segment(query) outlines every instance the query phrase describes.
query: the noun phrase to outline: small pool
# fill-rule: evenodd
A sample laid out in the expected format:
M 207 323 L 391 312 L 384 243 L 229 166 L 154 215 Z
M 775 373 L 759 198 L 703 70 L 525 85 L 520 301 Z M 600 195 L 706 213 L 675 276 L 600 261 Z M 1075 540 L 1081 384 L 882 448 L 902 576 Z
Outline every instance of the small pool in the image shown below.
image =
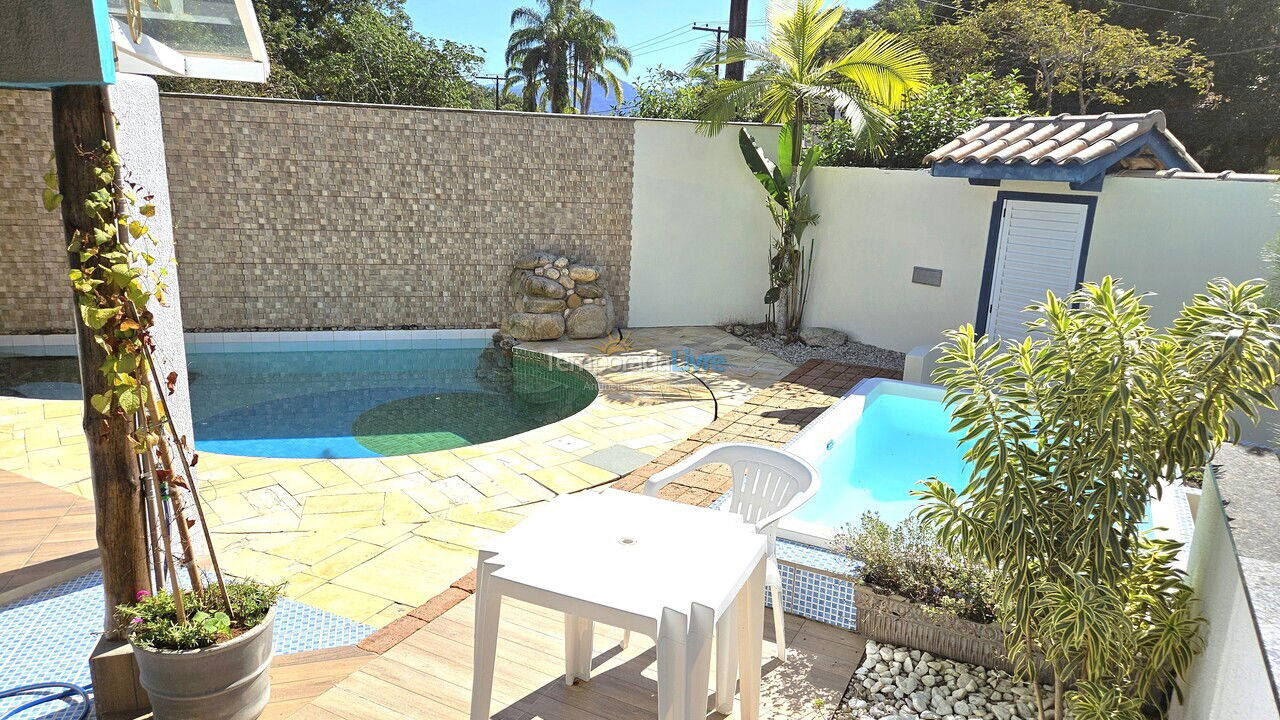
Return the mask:
M 379 342 L 375 348 L 359 341 L 205 344 L 189 341 L 187 354 L 196 450 L 233 455 L 293 458 L 354 458 L 392 456 L 456 448 L 501 439 L 561 420 L 587 407 L 597 394 L 596 382 L 589 372 L 518 349 L 509 360 L 484 339 L 417 339 Z M 78 399 L 75 357 L 0 357 L 0 394 L 57 399 Z
M 811 461 L 822 475 L 823 485 L 817 496 L 794 513 L 784 526 L 808 541 L 828 539 L 833 531 L 856 519 L 866 510 L 876 510 L 885 521 L 893 524 L 907 517 L 919 502 L 909 494 L 921 480 L 934 477 L 959 490 L 967 483 L 970 471 L 958 433 L 950 432 L 951 418 L 942 401 L 944 392 L 938 387 L 881 379 L 864 380 L 788 444 L 788 449 Z

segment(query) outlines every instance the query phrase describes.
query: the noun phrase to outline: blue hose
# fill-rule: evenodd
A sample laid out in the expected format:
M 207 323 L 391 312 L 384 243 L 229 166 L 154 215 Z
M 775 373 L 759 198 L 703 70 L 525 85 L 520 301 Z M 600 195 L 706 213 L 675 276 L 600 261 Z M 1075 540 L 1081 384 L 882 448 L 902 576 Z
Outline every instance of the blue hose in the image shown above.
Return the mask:
M 62 682 L 45 682 L 27 685 L 0 691 L 0 699 L 17 695 L 30 693 L 39 690 L 64 688 L 61 692 L 36 698 L 0 716 L 0 720 L 7 720 L 28 709 L 49 701 L 64 699 L 78 695 L 82 701 L 79 715 L 75 720 L 84 720 L 88 716 L 91 704 L 88 692 L 92 688 L 92 684 L 88 684 L 82 687 L 74 684 Z

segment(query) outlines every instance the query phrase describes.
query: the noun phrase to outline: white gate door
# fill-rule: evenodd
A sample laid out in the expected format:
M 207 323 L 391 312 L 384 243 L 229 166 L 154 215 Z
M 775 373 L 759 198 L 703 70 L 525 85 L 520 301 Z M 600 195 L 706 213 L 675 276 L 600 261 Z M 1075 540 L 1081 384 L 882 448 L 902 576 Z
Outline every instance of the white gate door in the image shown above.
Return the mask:
M 986 333 L 1004 339 L 1021 340 L 1028 334 L 1023 324 L 1035 316 L 1023 310 L 1029 305 L 1043 302 L 1047 289 L 1062 297 L 1076 288 L 1079 266 L 1088 217 L 1088 206 L 1080 203 L 1063 203 L 1015 200 L 1004 200 L 990 291 Z

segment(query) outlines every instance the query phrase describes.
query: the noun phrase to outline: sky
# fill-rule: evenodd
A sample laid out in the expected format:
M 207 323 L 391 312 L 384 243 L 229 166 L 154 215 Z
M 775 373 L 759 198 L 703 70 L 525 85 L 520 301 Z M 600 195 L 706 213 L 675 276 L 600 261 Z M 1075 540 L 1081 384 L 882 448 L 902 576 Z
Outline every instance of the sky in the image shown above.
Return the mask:
M 691 24 L 728 27 L 729 0 L 594 0 L 592 7 L 598 14 L 614 22 L 618 28 L 620 43 L 632 49 L 634 59 L 631 71 L 619 76 L 633 80 L 642 76 L 645 69 L 661 64 L 670 69 L 683 70 L 692 56 L 704 43 L 714 40 L 714 33 L 692 31 Z M 505 69 L 503 56 L 510 31 L 510 13 L 516 7 L 536 4 L 535 0 L 407 0 L 406 6 L 418 31 L 427 36 L 448 39 L 484 48 L 485 74 L 502 74 Z M 764 33 L 764 18 L 768 0 L 748 0 L 749 37 L 760 38 Z M 870 4 L 870 0 L 851 0 L 845 4 L 849 7 L 862 7 Z

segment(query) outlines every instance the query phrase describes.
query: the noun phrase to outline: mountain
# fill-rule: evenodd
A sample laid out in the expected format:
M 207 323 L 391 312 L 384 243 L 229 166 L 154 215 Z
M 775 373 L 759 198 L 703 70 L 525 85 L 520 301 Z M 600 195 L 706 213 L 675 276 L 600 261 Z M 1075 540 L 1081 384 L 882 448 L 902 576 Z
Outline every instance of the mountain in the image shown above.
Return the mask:
M 588 114 L 599 115 L 605 115 L 612 114 L 616 105 L 625 105 L 633 101 L 637 94 L 633 85 L 625 80 L 619 80 L 623 96 L 621 101 L 610 92 L 607 98 L 601 85 L 596 83 L 592 91 L 592 99 Z
M 628 104 L 636 98 L 637 94 L 633 85 L 625 80 L 619 80 L 623 96 L 621 101 L 610 92 L 607 97 L 603 88 L 599 83 L 595 83 L 592 93 L 592 100 L 588 115 L 610 115 L 614 113 L 615 106 Z M 511 88 L 511 92 L 517 95 L 521 92 L 521 85 L 517 84 Z

